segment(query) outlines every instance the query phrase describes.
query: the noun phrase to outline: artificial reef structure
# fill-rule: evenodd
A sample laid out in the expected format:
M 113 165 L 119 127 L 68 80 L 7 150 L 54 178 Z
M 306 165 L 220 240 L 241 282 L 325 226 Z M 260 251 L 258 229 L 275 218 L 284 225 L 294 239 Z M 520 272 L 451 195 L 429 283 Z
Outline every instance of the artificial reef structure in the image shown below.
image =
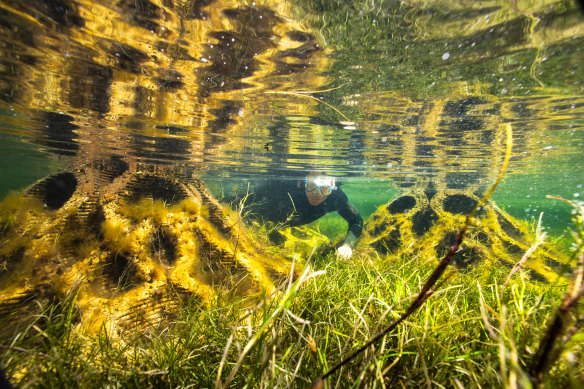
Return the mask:
M 128 171 L 126 165 L 112 161 L 98 165 L 99 169 L 89 168 L 76 171 L 63 171 L 42 179 L 27 190 L 23 197 L 13 196 L 3 202 L 0 210 L 2 223 L 0 257 L 0 313 L 17 321 L 34 312 L 38 301 L 56 302 L 72 291 L 76 293 L 75 305 L 83 328 L 93 330 L 103 327 L 124 331 L 154 325 L 176 314 L 180 300 L 197 299 L 203 304 L 213 298 L 220 288 L 242 294 L 261 291 L 271 294 L 280 278 L 290 275 L 290 263 L 280 256 L 266 253 L 263 244 L 249 234 L 239 215 L 218 203 L 199 180 L 186 181 L 162 172 L 144 172 Z M 88 170 L 110 182 L 98 193 L 84 192 L 84 181 L 89 178 Z
M 432 185 L 425 188 L 410 189 L 376 211 L 367 221 L 360 244 L 366 244 L 369 252 L 373 251 L 381 255 L 405 253 L 439 261 L 454 243 L 456 235 L 466 222 L 466 215 L 470 214 L 481 198 L 477 194 L 454 190 L 437 191 Z M 529 230 L 527 223 L 516 219 L 498 207 L 494 202 L 489 200 L 482 206 L 473 219 L 460 247 L 453 257 L 454 264 L 460 268 L 479 267 L 484 272 L 484 276 L 495 274 L 502 282 L 532 247 L 540 245 L 534 231 Z M 522 264 L 522 269 L 530 280 L 547 283 L 555 282 L 569 270 L 566 257 L 550 244 L 544 244 L 529 255 L 526 262 Z

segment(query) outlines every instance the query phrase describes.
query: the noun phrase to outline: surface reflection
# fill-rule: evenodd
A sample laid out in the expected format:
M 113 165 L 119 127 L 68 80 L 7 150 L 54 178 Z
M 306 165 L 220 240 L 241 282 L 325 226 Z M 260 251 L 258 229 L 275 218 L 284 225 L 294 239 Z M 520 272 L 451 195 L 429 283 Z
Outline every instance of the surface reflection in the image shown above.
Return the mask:
M 305 10 L 305 24 L 293 21 L 294 11 L 280 4 L 212 1 L 105 1 L 98 4 L 85 1 L 35 1 L 31 5 L 3 0 L 0 21 L 2 33 L 1 98 L 3 130 L 76 166 L 115 159 L 131 167 L 158 164 L 189 172 L 214 172 L 218 175 L 289 175 L 313 169 L 324 170 L 339 176 L 359 176 L 394 180 L 400 188 L 424 185 L 430 181 L 448 189 L 485 188 L 503 157 L 503 125 L 512 124 L 515 142 L 511 172 L 521 172 L 530 161 L 580 155 L 583 106 L 579 47 L 584 29 L 576 7 L 535 5 L 529 12 L 505 4 L 477 8 L 474 4 L 414 6 L 405 2 L 383 15 L 358 41 L 360 25 L 353 14 L 346 14 L 349 22 L 315 33 L 315 13 Z M 336 50 L 324 49 L 323 40 L 336 46 Z M 342 16 L 323 12 L 322 20 Z M 379 34 L 393 30 L 391 38 Z

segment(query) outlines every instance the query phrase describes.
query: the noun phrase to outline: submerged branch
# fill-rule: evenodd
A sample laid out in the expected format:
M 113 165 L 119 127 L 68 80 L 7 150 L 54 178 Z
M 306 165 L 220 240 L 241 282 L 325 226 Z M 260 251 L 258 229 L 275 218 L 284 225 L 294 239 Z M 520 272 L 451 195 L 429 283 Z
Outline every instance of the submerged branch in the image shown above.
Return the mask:
M 565 325 L 569 314 L 576 305 L 581 297 L 584 293 L 584 287 L 582 277 L 584 273 L 584 251 L 580 256 L 579 265 L 576 276 L 571 285 L 570 291 L 565 296 L 552 322 L 549 326 L 541 342 L 538 350 L 536 354 L 535 362 L 532 367 L 531 371 L 531 375 L 535 381 L 536 386 L 541 385 L 543 378 L 543 373 L 545 369 L 551 361 L 549 357 L 557 338 L 564 332 Z M 578 290 L 575 286 L 579 286 Z
M 551 358 L 552 351 L 557 339 L 564 333 L 569 314 L 577 304 L 584 293 L 584 230 L 582 222 L 584 215 L 584 208 L 580 203 L 574 202 L 555 196 L 546 196 L 550 198 L 558 199 L 572 205 L 575 209 L 576 215 L 572 217 L 577 228 L 575 237 L 577 245 L 574 255 L 578 258 L 574 277 L 571 283 L 568 291 L 564 297 L 558 310 L 542 339 L 535 355 L 534 362 L 530 371 L 531 376 L 534 382 L 535 386 L 541 386 L 543 379 L 543 374 L 546 368 L 558 356 L 558 352 Z M 567 332 L 566 337 L 569 339 L 581 324 L 581 317 L 572 328 Z
M 330 104 L 326 102 L 308 94 L 306 94 L 310 92 L 296 92 L 276 91 L 269 91 L 264 93 L 273 94 L 278 94 L 289 95 L 308 98 L 314 100 L 327 106 L 332 109 L 345 119 L 345 120 L 350 122 L 352 121 L 339 110 Z

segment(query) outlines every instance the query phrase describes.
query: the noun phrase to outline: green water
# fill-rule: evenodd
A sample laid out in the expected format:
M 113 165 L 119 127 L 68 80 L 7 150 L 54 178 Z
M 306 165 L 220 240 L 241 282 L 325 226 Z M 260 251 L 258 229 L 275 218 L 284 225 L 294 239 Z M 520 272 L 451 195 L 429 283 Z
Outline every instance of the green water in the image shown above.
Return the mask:
M 4 198 L 10 191 L 19 191 L 59 169 L 64 165 L 60 162 L 52 159 L 37 146 L 25 143 L 17 137 L 0 133 L 0 143 L 2 144 L 3 152 L 0 156 L 0 164 L 2 167 L 2 179 L 0 185 L 0 198 Z

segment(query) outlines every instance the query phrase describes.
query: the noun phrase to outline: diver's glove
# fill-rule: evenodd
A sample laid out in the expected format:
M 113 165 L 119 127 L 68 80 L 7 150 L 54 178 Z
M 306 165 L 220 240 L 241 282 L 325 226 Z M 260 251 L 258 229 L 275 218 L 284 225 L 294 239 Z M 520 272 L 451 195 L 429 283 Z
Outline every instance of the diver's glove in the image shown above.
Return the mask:
M 341 259 L 345 260 L 349 259 L 352 255 L 352 250 L 350 246 L 346 244 L 343 245 L 337 249 L 337 256 Z
M 352 247 L 355 245 L 357 238 L 353 232 L 349 231 L 344 242 L 342 246 L 337 249 L 337 256 L 340 258 L 345 260 L 350 258 L 352 255 Z

